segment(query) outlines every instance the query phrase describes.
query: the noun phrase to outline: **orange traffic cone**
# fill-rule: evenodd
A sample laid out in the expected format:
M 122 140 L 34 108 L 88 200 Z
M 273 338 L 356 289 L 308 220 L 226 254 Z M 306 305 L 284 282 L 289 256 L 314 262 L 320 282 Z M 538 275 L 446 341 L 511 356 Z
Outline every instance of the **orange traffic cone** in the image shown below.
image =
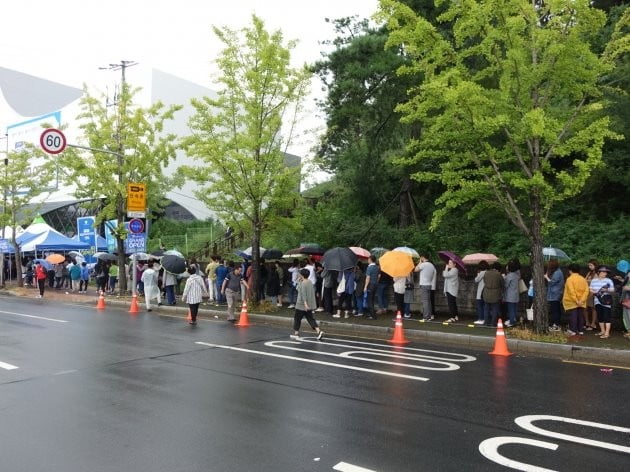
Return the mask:
M 249 322 L 248 317 L 247 305 L 245 300 L 243 300 L 242 308 L 238 322 L 234 325 L 241 327 L 245 327 L 250 326 Z
M 139 313 L 139 309 L 137 301 L 137 295 L 135 294 L 133 294 L 129 311 L 130 312 L 128 313 L 135 314 Z
M 96 309 L 98 310 L 102 310 L 106 308 L 105 305 L 105 300 L 104 295 L 102 290 L 101 289 L 100 294 L 97 302 Z
M 499 319 L 498 322 L 495 340 L 494 349 L 489 354 L 493 355 L 504 356 L 509 356 L 514 353 L 509 352 L 508 348 L 504 329 L 503 324 L 501 319 Z
M 400 311 L 397 311 L 397 316 L 396 314 L 394 333 L 392 338 L 388 342 L 395 344 L 407 344 L 410 342 L 405 338 L 402 319 Z

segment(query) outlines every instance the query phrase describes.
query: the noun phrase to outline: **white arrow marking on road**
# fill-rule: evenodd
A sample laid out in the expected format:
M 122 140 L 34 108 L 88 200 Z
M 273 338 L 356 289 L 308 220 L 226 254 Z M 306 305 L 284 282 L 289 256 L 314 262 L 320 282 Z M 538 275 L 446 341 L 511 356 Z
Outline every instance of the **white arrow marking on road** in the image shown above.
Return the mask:
M 348 463 L 342 462 L 340 462 L 334 466 L 333 469 L 342 472 L 376 472 L 371 469 L 369 469 L 357 466 Z
M 25 317 L 44 320 L 49 321 L 63 323 L 68 323 L 68 321 L 38 316 L 19 313 L 4 311 L 0 311 L 0 313 L 12 315 Z
M 0 368 L 2 368 L 6 370 L 11 370 L 18 369 L 18 367 L 10 364 L 6 363 L 0 361 Z
M 306 349 L 289 346 L 284 346 L 280 344 L 300 345 L 300 341 L 269 341 L 264 343 L 266 346 L 326 356 L 345 358 L 350 358 L 363 361 L 419 369 L 439 371 L 447 371 L 460 369 L 458 365 L 452 363 L 416 357 L 404 356 L 389 352 L 377 352 L 375 349 L 359 351 L 347 351 L 339 354 L 319 351 L 314 351 L 311 349 Z M 435 367 L 416 365 L 412 364 L 380 360 L 367 357 L 362 357 L 356 354 L 379 356 L 377 355 L 393 358 L 412 360 L 420 362 L 424 362 L 444 365 L 446 367 Z M 328 346 L 333 344 L 321 344 Z
M 278 358 L 294 360 L 296 361 L 329 366 L 350 370 L 353 370 L 383 375 L 421 381 L 428 381 L 428 378 L 395 373 L 346 365 L 297 357 L 247 349 L 230 346 L 214 344 L 203 342 L 196 342 L 196 344 L 200 345 L 249 353 Z

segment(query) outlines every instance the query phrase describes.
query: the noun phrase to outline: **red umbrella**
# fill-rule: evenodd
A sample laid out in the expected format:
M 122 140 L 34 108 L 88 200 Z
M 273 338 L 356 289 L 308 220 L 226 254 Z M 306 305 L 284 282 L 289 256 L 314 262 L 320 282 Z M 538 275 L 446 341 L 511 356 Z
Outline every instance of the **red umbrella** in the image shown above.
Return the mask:
M 451 259 L 465 275 L 466 272 L 466 268 L 465 264 L 461 258 L 453 252 L 449 251 L 439 251 L 438 255 L 446 264 Z
M 369 258 L 371 254 L 370 251 L 360 247 L 349 247 L 350 250 L 360 258 L 367 259 Z

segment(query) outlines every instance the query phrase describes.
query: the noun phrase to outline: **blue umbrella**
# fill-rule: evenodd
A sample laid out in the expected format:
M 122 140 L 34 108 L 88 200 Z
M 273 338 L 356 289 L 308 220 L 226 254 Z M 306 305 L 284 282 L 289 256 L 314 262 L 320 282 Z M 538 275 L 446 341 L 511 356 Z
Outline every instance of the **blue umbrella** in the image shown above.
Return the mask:
M 49 262 L 43 259 L 34 259 L 35 264 L 36 263 L 38 262 L 47 270 L 51 270 L 52 268 L 52 264 Z

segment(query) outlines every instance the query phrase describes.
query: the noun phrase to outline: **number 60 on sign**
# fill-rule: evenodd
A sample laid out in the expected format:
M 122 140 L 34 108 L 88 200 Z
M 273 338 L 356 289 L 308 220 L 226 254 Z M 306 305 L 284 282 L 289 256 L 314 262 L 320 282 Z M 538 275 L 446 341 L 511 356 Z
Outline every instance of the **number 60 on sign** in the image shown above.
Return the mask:
M 58 154 L 64 151 L 66 147 L 67 143 L 66 138 L 62 131 L 54 128 L 48 128 L 41 133 L 40 140 L 40 145 L 44 151 L 50 154 Z

